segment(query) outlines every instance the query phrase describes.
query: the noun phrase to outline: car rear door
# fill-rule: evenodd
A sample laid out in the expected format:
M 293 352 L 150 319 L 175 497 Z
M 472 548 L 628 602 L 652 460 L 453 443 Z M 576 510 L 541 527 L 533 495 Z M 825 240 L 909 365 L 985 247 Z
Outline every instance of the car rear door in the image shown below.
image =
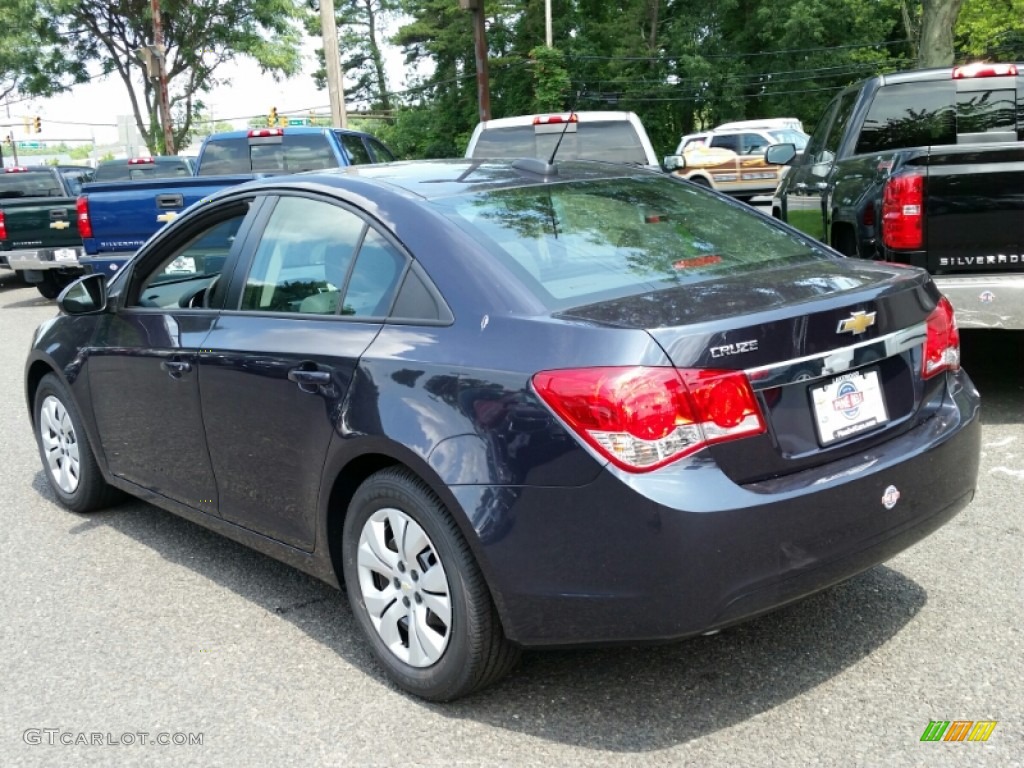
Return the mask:
M 406 257 L 357 210 L 324 197 L 284 194 L 268 202 L 272 206 L 246 266 L 237 273 L 227 297 L 228 306 L 206 338 L 200 360 L 200 385 L 203 415 L 211 460 L 217 480 L 222 518 L 306 551 L 313 548 L 323 466 L 332 436 L 340 429 L 344 402 L 360 357 L 379 332 L 407 263 Z

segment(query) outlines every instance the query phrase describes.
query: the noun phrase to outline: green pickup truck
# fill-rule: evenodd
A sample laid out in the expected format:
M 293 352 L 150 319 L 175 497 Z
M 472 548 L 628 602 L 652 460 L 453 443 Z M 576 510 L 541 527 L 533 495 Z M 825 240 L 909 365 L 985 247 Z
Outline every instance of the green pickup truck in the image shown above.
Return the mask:
M 69 166 L 4 167 L 0 173 L 0 268 L 10 268 L 25 281 L 34 285 L 45 298 L 53 298 L 82 271 L 78 260 L 83 248 L 76 220 L 76 202 L 82 183 L 91 179 L 93 171 L 90 167 Z

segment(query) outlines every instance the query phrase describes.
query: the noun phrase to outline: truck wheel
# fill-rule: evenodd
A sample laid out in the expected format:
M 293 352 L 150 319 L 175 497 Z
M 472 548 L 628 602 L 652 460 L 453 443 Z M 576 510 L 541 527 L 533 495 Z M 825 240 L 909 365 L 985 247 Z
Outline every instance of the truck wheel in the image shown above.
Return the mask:
M 55 299 L 59 294 L 63 286 L 59 285 L 55 277 L 52 273 L 47 272 L 43 276 L 42 282 L 36 283 L 36 288 L 43 297 L 47 299 Z

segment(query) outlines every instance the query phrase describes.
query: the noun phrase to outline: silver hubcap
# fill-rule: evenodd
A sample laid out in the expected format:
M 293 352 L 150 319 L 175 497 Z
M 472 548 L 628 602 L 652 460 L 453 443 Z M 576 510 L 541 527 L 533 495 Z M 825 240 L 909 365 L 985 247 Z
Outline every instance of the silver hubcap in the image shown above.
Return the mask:
M 39 428 L 41 442 L 48 467 L 54 482 L 64 493 L 71 494 L 77 489 L 80 481 L 80 462 L 79 447 L 75 430 L 66 409 L 58 398 L 50 395 L 44 399 L 41 409 Z
M 358 544 L 358 580 L 363 600 L 375 629 L 392 653 L 401 661 L 415 667 L 427 667 L 437 662 L 443 655 L 451 634 L 451 603 L 449 583 L 434 545 L 418 523 L 398 509 L 384 508 L 374 513 L 363 526 Z

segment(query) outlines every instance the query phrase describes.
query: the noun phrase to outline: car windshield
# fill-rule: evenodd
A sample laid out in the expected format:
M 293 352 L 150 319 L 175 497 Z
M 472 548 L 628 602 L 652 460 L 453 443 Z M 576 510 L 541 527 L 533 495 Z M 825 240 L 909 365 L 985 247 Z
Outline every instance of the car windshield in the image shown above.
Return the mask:
M 551 311 L 751 271 L 768 265 L 822 258 L 808 242 L 776 225 L 761 214 L 722 201 L 688 184 L 652 174 L 643 177 L 565 182 L 438 199 L 436 204 L 459 226 L 488 247 Z
M 801 151 L 806 147 L 809 137 L 808 135 L 796 130 L 790 129 L 778 129 L 769 132 L 777 143 L 790 143 L 794 144 L 797 151 Z
M 64 193 L 55 174 L 49 171 L 14 171 L 0 174 L 0 198 L 33 197 L 63 197 Z
M 596 121 L 582 121 L 577 124 L 527 125 L 490 128 L 481 132 L 472 154 L 473 158 L 484 159 L 533 157 L 547 159 L 557 147 L 558 160 L 587 159 L 640 164 L 647 162 L 643 146 L 635 128 L 626 120 L 600 120 Z
M 187 177 L 192 175 L 190 166 L 185 160 L 139 164 L 130 164 L 126 161 L 121 160 L 116 162 L 102 163 L 97 167 L 93 181 L 98 182 L 156 178 Z

